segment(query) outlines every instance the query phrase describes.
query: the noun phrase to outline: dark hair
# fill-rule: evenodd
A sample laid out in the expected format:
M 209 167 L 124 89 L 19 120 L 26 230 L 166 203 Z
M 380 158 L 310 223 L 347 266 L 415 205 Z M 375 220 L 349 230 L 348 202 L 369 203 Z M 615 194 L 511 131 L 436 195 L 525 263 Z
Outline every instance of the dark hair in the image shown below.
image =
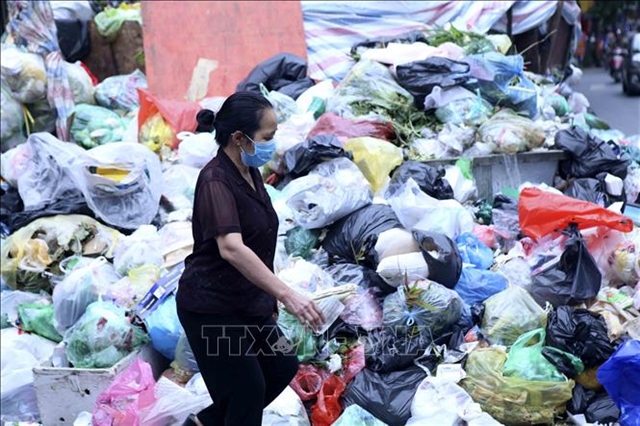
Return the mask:
M 227 145 L 232 133 L 239 131 L 253 138 L 255 133 L 260 127 L 260 123 L 264 110 L 273 107 L 269 100 L 259 93 L 248 91 L 240 91 L 233 94 L 225 100 L 217 114 L 210 110 L 206 109 L 199 111 L 196 117 L 198 124 L 196 132 L 212 132 L 215 128 L 216 134 L 216 140 L 221 147 L 225 147 Z

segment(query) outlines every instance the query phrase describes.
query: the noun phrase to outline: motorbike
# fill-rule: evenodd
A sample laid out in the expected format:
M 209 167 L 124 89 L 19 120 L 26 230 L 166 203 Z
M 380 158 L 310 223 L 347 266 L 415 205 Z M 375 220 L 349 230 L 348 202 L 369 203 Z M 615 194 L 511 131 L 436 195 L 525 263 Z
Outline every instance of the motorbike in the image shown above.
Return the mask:
M 624 49 L 621 47 L 615 47 L 611 52 L 608 65 L 610 75 L 617 84 L 622 80 L 622 71 L 624 60 Z

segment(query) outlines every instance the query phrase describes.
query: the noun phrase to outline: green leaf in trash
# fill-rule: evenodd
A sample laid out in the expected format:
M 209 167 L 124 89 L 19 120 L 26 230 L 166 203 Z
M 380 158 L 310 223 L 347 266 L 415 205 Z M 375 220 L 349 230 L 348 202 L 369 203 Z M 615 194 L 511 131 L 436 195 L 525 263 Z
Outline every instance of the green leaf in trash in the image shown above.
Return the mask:
M 603 130 L 608 130 L 611 128 L 609 124 L 600 118 L 594 115 L 595 114 L 586 113 L 585 116 L 585 120 L 588 126 L 594 129 Z

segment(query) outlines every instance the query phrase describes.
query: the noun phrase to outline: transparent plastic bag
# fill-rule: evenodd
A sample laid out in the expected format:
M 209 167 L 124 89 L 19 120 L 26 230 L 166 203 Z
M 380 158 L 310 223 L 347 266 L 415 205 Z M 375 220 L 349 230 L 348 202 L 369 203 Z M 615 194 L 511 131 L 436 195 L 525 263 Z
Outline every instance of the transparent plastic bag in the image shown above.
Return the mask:
M 18 306 L 19 326 L 23 331 L 34 333 L 57 343 L 62 342 L 62 337 L 54 327 L 53 320 L 54 314 L 53 307 L 48 301 L 45 303 L 36 303 L 22 304 Z
M 383 317 L 384 325 L 393 329 L 397 335 L 420 333 L 434 338 L 438 337 L 461 318 L 463 302 L 455 292 L 437 283 L 421 280 L 398 288 L 397 292 L 386 297 L 383 304 Z
M 290 117 L 301 112 L 299 110 L 295 100 L 287 95 L 274 90 L 270 91 L 260 82 L 260 88 L 261 92 L 270 102 L 273 106 L 276 112 L 278 123 L 286 122 Z
M 46 297 L 40 294 L 35 294 L 35 293 L 16 290 L 8 290 L 0 292 L 0 314 L 2 317 L 3 328 L 8 328 L 15 324 L 19 317 L 18 314 L 18 305 L 25 304 L 35 303 Z
M 325 227 L 359 209 L 371 203 L 372 199 L 371 188 L 367 180 L 355 164 L 346 158 L 338 158 L 318 165 L 308 175 L 294 180 L 285 187 L 282 193 L 288 206 L 292 209 L 296 221 L 302 226 L 308 229 L 313 229 Z
M 289 286 L 299 291 L 309 294 L 320 292 L 333 288 L 335 284 L 331 276 L 319 266 L 300 258 L 292 259 L 290 264 L 284 269 L 278 272 L 277 276 Z
M 174 210 L 193 209 L 193 205 L 195 193 L 195 189 L 200 170 L 196 168 L 182 164 L 174 164 L 163 170 L 163 187 L 162 191 L 163 195 L 171 204 Z
M 474 401 L 481 405 L 482 409 L 499 421 L 508 424 L 538 424 L 543 423 L 552 424 L 556 415 L 564 413 L 566 404 L 571 398 L 574 385 L 573 379 L 560 382 L 536 381 L 530 381 L 515 377 L 505 377 L 502 372 L 507 356 L 506 352 L 499 348 L 483 348 L 475 350 L 469 354 L 465 367 L 467 376 L 461 383 L 461 387 L 467 391 Z
M 181 141 L 178 147 L 178 155 L 181 164 L 201 169 L 216 156 L 219 147 L 216 141 L 214 133 L 202 133 L 196 134 L 189 132 L 179 132 L 176 137 Z
M 1 83 L 0 114 L 0 153 L 4 153 L 24 142 L 26 139 L 22 133 L 24 124 L 24 118 L 22 106 L 20 102 L 13 98 L 10 92 L 5 86 L 4 82 Z
M 93 260 L 89 265 L 73 269 L 60 283 L 55 286 L 53 293 L 54 325 L 58 332 L 63 333 L 77 322 L 90 304 L 98 300 L 99 296 L 107 291 L 108 287 L 120 279 L 113 266 L 104 258 Z
M 175 348 L 175 358 L 171 365 L 174 370 L 177 380 L 182 383 L 187 383 L 200 371 L 196 360 L 185 333 L 182 331 Z
M 143 331 L 129 323 L 125 315 L 125 311 L 110 302 L 97 301 L 88 306 L 85 312 L 75 325 L 66 332 L 64 338 L 66 345 L 67 356 L 72 365 L 77 368 L 110 368 L 131 353 L 142 347 L 149 340 Z
M 160 267 L 165 263 L 161 251 L 161 240 L 156 228 L 152 225 L 144 225 L 139 228 L 132 234 L 122 239 L 116 247 L 114 254 L 114 265 L 118 273 L 122 276 L 128 275 L 131 270 L 147 265 L 153 265 Z
M 333 426 L 351 426 L 355 425 L 364 426 L 388 426 L 384 423 L 376 418 L 370 413 L 358 405 L 356 403 L 345 408 L 344 412 L 341 415 L 333 424 Z
M 493 108 L 491 105 L 479 96 L 475 97 L 457 100 L 436 109 L 435 114 L 439 121 L 443 123 L 450 123 L 458 125 L 475 126 L 481 125 L 488 120 Z
M 65 62 L 64 64 L 66 69 L 69 81 L 69 85 L 72 92 L 75 104 L 95 104 L 94 94 L 95 90 L 91 78 L 80 62 L 71 63 Z
M 295 346 L 296 352 L 299 362 L 306 362 L 313 358 L 317 353 L 317 339 L 311 331 L 306 329 L 294 316 L 286 311 L 282 310 L 279 314 L 277 324 L 288 341 Z
M 103 10 L 94 17 L 94 21 L 97 29 L 100 34 L 110 40 L 114 40 L 125 21 L 133 21 L 142 24 L 142 20 L 140 4 L 130 4 L 124 3 L 116 7 L 109 7 Z
M 70 130 L 72 138 L 85 149 L 89 149 L 103 144 L 122 141 L 126 127 L 126 123 L 114 112 L 102 107 L 84 104 L 77 104 L 74 111 L 72 124 Z
M 350 297 L 344 302 L 345 308 L 339 317 L 346 323 L 352 325 L 356 325 L 368 331 L 378 328 L 383 326 L 383 315 L 382 308 L 376 296 L 377 292 L 375 288 L 371 288 L 364 290 L 360 290 L 357 294 Z
M 263 410 L 262 426 L 310 426 L 310 424 L 306 410 L 301 400 L 291 387 L 287 386 L 279 396 Z
M 174 132 L 170 125 L 166 122 L 161 113 L 158 112 L 146 120 L 141 126 L 139 134 L 139 142 L 143 144 L 153 151 L 156 152 L 160 152 L 161 148 L 165 146 L 171 146 L 175 137 Z
M 210 396 L 207 391 L 203 394 L 196 394 L 164 377 L 160 377 L 154 388 L 156 401 L 139 412 L 140 425 L 149 426 L 165 426 L 169 425 L 173 426 L 182 424 L 191 413 L 197 413 L 213 403 Z
M 403 162 L 403 156 L 402 149 L 384 140 L 367 137 L 362 137 L 347 140 L 343 146 L 346 151 L 351 151 L 354 157 L 354 161 L 371 185 L 373 192 L 375 193 L 382 189 L 389 180 L 389 176 L 392 171 Z
M 534 329 L 545 328 L 547 323 L 547 312 L 541 308 L 527 291 L 519 287 L 512 287 L 490 297 L 485 302 L 485 311 L 482 322 L 482 329 L 484 333 L 491 342 L 498 344 L 511 345 L 523 334 Z
M 47 80 L 45 64 L 41 55 L 23 51 L 14 46 L 4 47 L 3 45 L 1 71 L 2 79 L 7 85 L 11 93 L 13 98 L 22 103 L 32 103 L 40 100 L 46 97 L 47 93 Z
M 134 109 L 139 106 L 139 101 L 138 88 L 147 88 L 147 80 L 145 75 L 140 70 L 136 70 L 132 73 L 127 75 L 121 75 L 108 77 L 95 87 L 95 99 L 99 105 L 112 110 L 122 110 L 129 111 Z
M 546 139 L 544 130 L 536 123 L 528 118 L 517 115 L 509 110 L 502 110 L 480 126 L 478 130 L 477 137 L 478 142 L 486 143 L 492 148 L 492 152 L 498 154 L 514 154 L 541 147 Z

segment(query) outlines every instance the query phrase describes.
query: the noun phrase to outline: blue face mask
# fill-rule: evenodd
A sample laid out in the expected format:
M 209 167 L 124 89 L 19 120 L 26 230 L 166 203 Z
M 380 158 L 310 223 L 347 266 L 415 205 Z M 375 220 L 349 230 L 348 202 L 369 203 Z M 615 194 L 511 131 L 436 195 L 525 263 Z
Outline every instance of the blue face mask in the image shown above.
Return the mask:
M 245 136 L 254 144 L 254 153 L 250 154 L 242 150 L 241 155 L 241 159 L 244 164 L 249 167 L 261 167 L 271 160 L 276 149 L 276 145 L 273 139 L 268 141 L 260 142 L 256 142 L 246 135 Z

